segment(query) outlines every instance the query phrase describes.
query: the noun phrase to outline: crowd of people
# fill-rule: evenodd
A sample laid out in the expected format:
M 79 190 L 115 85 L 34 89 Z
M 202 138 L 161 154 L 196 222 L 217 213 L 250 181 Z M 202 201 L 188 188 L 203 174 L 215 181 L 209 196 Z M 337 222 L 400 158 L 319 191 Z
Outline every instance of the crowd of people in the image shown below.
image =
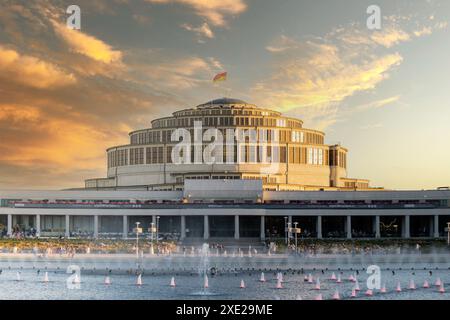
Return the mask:
M 96 241 L 80 240 L 52 239 L 41 239 L 37 240 L 33 239 L 9 239 L 7 240 L 0 240 L 0 253 L 32 253 L 38 255 L 56 255 L 75 256 L 75 254 L 104 254 L 127 253 L 136 253 L 136 242 L 132 240 L 100 240 Z M 139 250 L 144 253 L 169 254 L 176 251 L 177 248 L 175 242 L 155 242 L 151 243 L 147 241 L 141 241 L 139 244 Z

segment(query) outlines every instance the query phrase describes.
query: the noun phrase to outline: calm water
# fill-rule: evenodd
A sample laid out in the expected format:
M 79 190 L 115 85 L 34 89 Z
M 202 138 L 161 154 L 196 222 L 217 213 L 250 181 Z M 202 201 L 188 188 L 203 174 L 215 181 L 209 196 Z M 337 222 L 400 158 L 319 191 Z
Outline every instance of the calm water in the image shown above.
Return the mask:
M 315 298 L 320 292 L 324 299 L 331 299 L 337 288 L 342 299 L 349 299 L 354 284 L 347 279 L 354 272 L 344 271 L 342 275 L 342 283 L 338 285 L 335 281 L 329 280 L 332 271 L 326 271 L 324 275 L 320 272 L 311 272 L 314 277 L 320 277 L 321 291 L 314 290 L 315 283 L 304 282 L 304 276 L 308 274 L 286 273 L 283 277 L 283 289 L 276 289 L 276 275 L 272 272 L 265 273 L 267 282 L 263 283 L 259 282 L 260 273 L 256 272 L 218 275 L 209 277 L 209 287 L 206 291 L 207 295 L 203 295 L 203 278 L 198 275 L 181 274 L 174 275 L 177 287 L 173 288 L 169 286 L 172 275 L 146 275 L 142 277 L 143 285 L 139 287 L 135 285 L 136 275 L 110 275 L 111 285 L 104 285 L 104 275 L 81 274 L 81 280 L 80 289 L 68 289 L 66 283 L 69 275 L 59 271 L 48 271 L 49 283 L 43 283 L 44 273 L 37 274 L 36 270 L 19 270 L 21 281 L 16 281 L 18 269 L 4 270 L 0 275 L 0 299 L 128 299 L 232 299 L 236 300 L 253 299 L 274 299 L 291 300 L 300 297 L 305 300 Z M 361 270 L 358 279 L 361 290 L 358 295 L 358 299 L 450 299 L 450 270 L 434 270 L 431 277 L 428 271 L 421 270 L 412 275 L 412 271 L 397 271 L 393 276 L 391 271 L 382 270 L 382 283 L 386 283 L 387 293 L 383 295 L 374 289 L 374 297 L 365 297 L 367 274 Z M 437 277 L 441 278 L 448 292 L 441 294 L 434 285 Z M 410 279 L 414 279 L 417 290 L 407 290 Z M 398 280 L 401 284 L 403 292 L 399 293 L 394 292 Z M 430 284 L 430 289 L 423 289 L 422 284 L 427 279 Z M 245 281 L 246 289 L 239 289 L 241 279 Z

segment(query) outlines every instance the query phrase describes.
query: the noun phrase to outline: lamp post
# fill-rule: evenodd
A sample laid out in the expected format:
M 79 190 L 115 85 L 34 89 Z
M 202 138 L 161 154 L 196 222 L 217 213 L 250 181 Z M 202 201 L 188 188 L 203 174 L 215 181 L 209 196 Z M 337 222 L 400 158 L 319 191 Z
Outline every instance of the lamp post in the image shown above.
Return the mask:
M 155 241 L 154 240 L 154 235 L 156 230 L 155 225 L 155 223 L 153 222 L 151 222 L 151 226 L 150 226 L 149 230 L 151 234 L 151 242 Z
M 450 222 L 447 222 L 447 233 L 448 237 L 447 242 L 448 240 L 448 244 L 450 247 Z
M 290 244 L 291 233 L 292 229 L 291 231 L 291 224 L 289 221 L 287 224 L 287 229 L 288 233 L 287 240 L 288 238 L 287 242 L 288 248 Z
M 159 222 L 160 216 L 157 216 L 156 225 L 156 242 L 158 245 L 159 231 Z
M 297 228 L 298 222 L 294 222 L 295 239 L 295 244 L 296 254 L 298 250 L 297 247 Z
M 135 230 L 136 234 L 136 256 L 138 260 L 139 258 L 139 245 L 138 247 L 139 243 L 138 242 L 139 238 L 140 228 L 139 229 L 140 222 L 136 222 L 136 226 Z
M 288 234 L 286 233 L 288 233 L 287 226 L 287 222 L 288 218 L 286 215 L 284 218 L 285 222 L 284 226 L 285 230 L 285 242 L 286 246 L 288 244 L 288 240 L 287 238 Z

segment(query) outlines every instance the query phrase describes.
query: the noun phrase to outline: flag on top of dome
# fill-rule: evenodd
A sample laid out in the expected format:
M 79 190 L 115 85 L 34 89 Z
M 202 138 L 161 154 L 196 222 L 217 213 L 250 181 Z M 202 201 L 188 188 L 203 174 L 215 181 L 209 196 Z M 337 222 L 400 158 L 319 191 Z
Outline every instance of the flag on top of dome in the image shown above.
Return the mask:
M 227 72 L 223 72 L 218 74 L 213 78 L 213 82 L 225 81 L 227 78 Z

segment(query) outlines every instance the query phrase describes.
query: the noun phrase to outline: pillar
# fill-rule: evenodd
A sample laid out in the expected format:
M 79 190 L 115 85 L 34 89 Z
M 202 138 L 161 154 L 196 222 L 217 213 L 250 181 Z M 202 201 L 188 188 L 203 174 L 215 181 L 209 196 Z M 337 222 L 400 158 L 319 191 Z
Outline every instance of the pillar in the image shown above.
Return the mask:
M 98 221 L 99 218 L 98 215 L 94 215 L 94 238 L 97 239 L 98 237 L 99 222 Z
M 240 236 L 239 231 L 239 215 L 235 215 L 234 232 L 234 237 L 235 239 L 239 239 Z
M 351 220 L 351 216 L 347 216 L 346 219 L 346 235 L 347 239 L 351 239 L 352 237 L 352 231 Z
M 13 215 L 9 214 L 7 216 L 7 235 L 10 236 L 12 235 L 12 216 Z
M 183 214 L 180 218 L 181 222 L 181 226 L 180 229 L 181 233 L 181 237 L 180 235 L 181 240 L 186 238 L 186 218 Z
M 404 216 L 403 232 L 403 237 L 406 238 L 410 238 L 410 217 L 411 216 L 408 215 Z
M 123 230 L 122 234 L 123 233 L 122 237 L 123 239 L 127 239 L 128 237 L 128 216 L 124 215 L 123 218 Z
M 317 231 L 317 237 L 318 239 L 322 239 L 322 216 L 317 216 L 317 227 L 316 225 Z
M 375 238 L 381 238 L 380 225 L 380 217 L 381 216 L 377 215 L 375 217 L 375 226 L 374 224 L 375 232 Z
M 65 236 L 66 238 L 70 237 L 70 217 L 69 215 L 65 215 Z
M 204 217 L 204 237 L 202 238 L 206 239 L 209 239 L 209 218 L 206 214 Z
M 438 215 L 434 215 L 434 224 L 433 228 L 434 238 L 439 238 L 440 234 L 439 233 L 439 217 Z
M 261 241 L 265 241 L 265 216 L 261 216 L 260 229 L 260 239 Z
M 36 236 L 38 237 L 40 236 L 41 228 L 41 223 L 40 216 L 38 213 L 36 216 Z

